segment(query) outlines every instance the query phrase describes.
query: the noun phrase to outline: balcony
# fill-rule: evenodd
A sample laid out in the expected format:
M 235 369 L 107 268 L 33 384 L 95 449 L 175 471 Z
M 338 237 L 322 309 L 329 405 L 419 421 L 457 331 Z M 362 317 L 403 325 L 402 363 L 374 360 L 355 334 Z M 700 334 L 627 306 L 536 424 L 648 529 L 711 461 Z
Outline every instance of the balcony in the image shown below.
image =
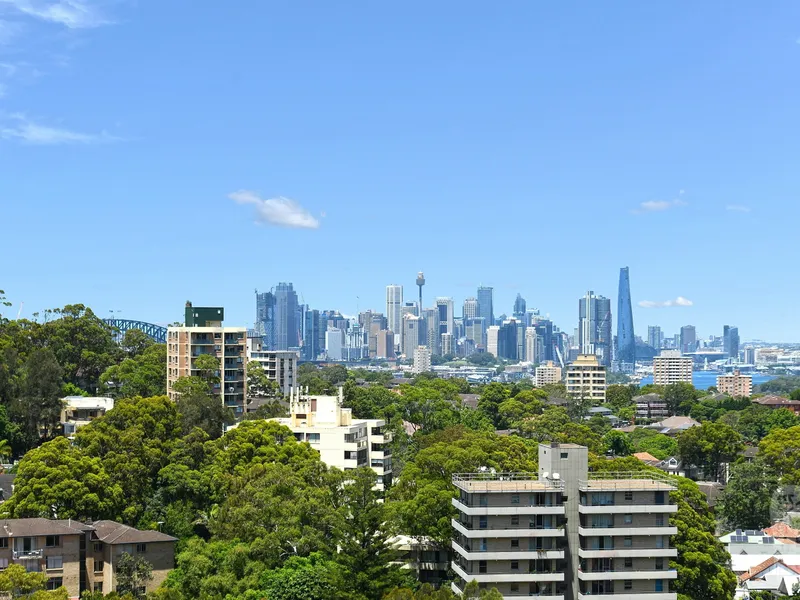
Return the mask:
M 664 535 L 669 536 L 678 534 L 677 527 L 666 526 L 658 527 L 654 526 L 650 527 L 637 527 L 632 525 L 625 527 L 578 527 L 578 532 L 580 536 L 590 537 L 595 536 L 651 536 Z
M 627 580 L 664 580 L 677 579 L 677 571 L 673 569 L 664 569 L 662 570 L 654 570 L 642 571 L 638 570 L 622 571 L 590 572 L 578 571 L 578 576 L 580 580 L 587 581 Z
M 468 506 L 456 499 L 452 499 L 453 506 L 463 513 L 469 516 L 479 516 L 492 515 L 496 516 L 509 515 L 565 515 L 565 506 L 532 506 L 528 505 L 494 506 Z
M 579 549 L 578 554 L 580 558 L 653 558 L 657 557 L 672 558 L 677 557 L 678 553 L 677 548 L 642 548 L 622 547 L 617 549 Z
M 530 594 L 526 592 L 521 591 L 512 595 L 508 594 L 503 595 L 504 600 L 514 600 L 518 598 L 536 598 L 540 600 L 565 600 L 564 595 L 549 595 L 545 593 Z M 463 594 L 463 590 L 459 588 L 457 584 L 454 581 L 451 585 L 451 590 L 456 594 Z
M 599 598 L 603 600 L 633 600 L 634 598 L 637 600 L 677 600 L 677 593 L 673 592 L 642 592 L 638 591 L 634 592 L 630 591 L 627 593 L 606 593 L 600 594 L 582 593 L 578 592 L 578 600 L 595 600 Z
M 579 505 L 578 510 L 580 514 L 639 514 L 662 513 L 677 513 L 678 509 L 678 505 L 672 504 L 612 504 L 608 505 Z
M 451 565 L 454 572 L 460 577 L 466 581 L 476 580 L 479 583 L 495 584 L 508 582 L 512 583 L 517 582 L 564 582 L 565 576 L 563 572 L 549 573 L 528 573 L 523 571 L 498 573 L 468 573 L 460 566 L 454 562 Z
M 35 560 L 43 558 L 43 552 L 42 548 L 37 550 L 19 550 L 14 550 L 12 554 L 13 560 Z
M 481 473 L 471 473 L 453 474 L 452 481 L 455 486 L 469 493 L 479 493 L 498 492 L 502 493 L 515 492 L 532 492 L 559 491 L 563 489 L 563 482 L 554 480 L 538 480 L 538 474 L 532 473 L 499 473 L 483 472 Z
M 565 533 L 563 528 L 538 529 L 524 528 L 483 528 L 469 529 L 464 525 L 455 519 L 451 519 L 451 523 L 454 528 L 467 538 L 518 538 L 543 537 L 564 537 Z
M 504 551 L 470 551 L 465 549 L 455 540 L 450 543 L 455 551 L 469 561 L 490 560 L 563 560 L 566 553 L 562 550 L 526 550 Z
M 591 480 L 579 480 L 579 488 L 581 492 L 608 491 L 673 491 L 677 489 L 675 482 L 666 474 L 634 471 L 636 472 L 596 472 L 590 473 Z

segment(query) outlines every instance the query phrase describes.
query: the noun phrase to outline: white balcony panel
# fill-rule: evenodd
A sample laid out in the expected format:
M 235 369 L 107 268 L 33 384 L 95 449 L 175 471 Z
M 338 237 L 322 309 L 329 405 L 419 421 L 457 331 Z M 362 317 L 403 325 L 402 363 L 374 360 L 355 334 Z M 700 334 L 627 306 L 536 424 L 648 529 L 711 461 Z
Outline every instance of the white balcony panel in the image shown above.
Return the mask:
M 618 505 L 596 506 L 589 506 L 579 505 L 579 514 L 645 514 L 676 513 L 678 510 L 678 506 L 674 504 L 650 505 Z
M 539 594 L 533 597 L 538 600 L 565 600 L 564 595 L 551 595 Z M 522 597 L 530 599 L 531 595 L 521 592 L 517 595 L 504 595 L 502 600 L 518 600 Z M 451 591 L 458 595 L 464 594 L 454 581 L 451 585 Z
M 580 580 L 587 581 L 627 580 L 673 580 L 677 578 L 677 570 L 667 569 L 665 570 L 639 571 L 619 571 L 597 572 L 587 572 L 579 571 L 578 576 Z
M 561 559 L 565 559 L 565 552 L 560 550 L 540 551 L 535 550 L 505 551 L 468 551 L 458 544 L 457 542 L 453 541 L 452 546 L 455 551 L 470 561 L 489 560 L 532 560 Z
M 596 528 L 592 528 L 578 527 L 579 536 L 591 537 L 602 536 L 655 536 L 659 535 L 666 536 L 677 534 L 677 527 L 632 527 Z
M 458 499 L 452 499 L 453 506 L 463 513 L 470 516 L 491 516 L 524 515 L 565 515 L 565 506 L 527 506 L 523 505 L 505 506 L 469 506 L 462 504 Z
M 500 583 L 510 583 L 517 582 L 521 583 L 534 582 L 564 582 L 564 573 L 528 573 L 523 571 L 504 573 L 468 574 L 457 563 L 451 563 L 451 567 L 456 574 L 467 581 L 475 580 L 479 583 L 495 584 Z
M 580 558 L 639 558 L 662 557 L 672 558 L 678 556 L 678 550 L 675 548 L 651 548 L 647 549 L 621 548 L 609 550 L 588 550 L 580 549 L 578 554 Z
M 661 592 L 644 593 L 636 592 L 613 594 L 590 594 L 578 593 L 578 600 L 677 600 L 677 593 Z
M 565 534 L 563 529 L 531 529 L 527 528 L 513 529 L 468 529 L 455 519 L 450 521 L 454 528 L 466 537 L 473 539 L 482 538 L 519 538 L 542 537 L 564 537 Z

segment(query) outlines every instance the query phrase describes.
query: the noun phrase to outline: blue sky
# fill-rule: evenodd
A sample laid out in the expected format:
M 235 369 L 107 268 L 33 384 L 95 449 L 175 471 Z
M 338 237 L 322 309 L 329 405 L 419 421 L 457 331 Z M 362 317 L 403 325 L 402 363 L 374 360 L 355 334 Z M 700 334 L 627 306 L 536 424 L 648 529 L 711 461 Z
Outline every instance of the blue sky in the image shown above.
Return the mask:
M 634 307 L 636 329 L 660 323 L 668 336 L 691 322 L 702 336 L 721 333 L 723 323 L 738 324 L 743 339 L 800 340 L 795 265 L 800 177 L 797 139 L 800 132 L 800 7 L 799 3 L 663 2 L 386 2 L 0 0 L 0 287 L 24 313 L 81 301 L 102 315 L 117 309 L 123 317 L 163 322 L 180 319 L 184 301 L 224 306 L 231 324 L 250 324 L 254 316 L 253 291 L 291 280 L 310 306 L 353 314 L 357 307 L 383 310 L 387 283 L 402 283 L 413 297 L 415 273 L 426 271 L 426 297 L 453 296 L 458 306 L 481 283 L 495 286 L 496 312 L 509 312 L 517 292 L 570 333 L 577 320 L 577 300 L 588 288 L 616 300 L 618 268 L 630 266 L 633 302 L 660 303 L 685 297 L 692 306 Z

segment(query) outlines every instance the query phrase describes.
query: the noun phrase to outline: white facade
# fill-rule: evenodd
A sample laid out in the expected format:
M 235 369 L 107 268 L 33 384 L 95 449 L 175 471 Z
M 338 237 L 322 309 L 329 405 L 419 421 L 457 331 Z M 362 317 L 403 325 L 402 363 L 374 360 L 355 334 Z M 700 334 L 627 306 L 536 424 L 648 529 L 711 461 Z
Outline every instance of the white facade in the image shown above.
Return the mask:
M 343 360 L 344 336 L 344 331 L 334 328 L 326 330 L 325 335 L 326 354 L 329 360 L 333 360 L 338 361 Z
M 397 342 L 399 343 L 402 335 L 402 318 L 403 296 L 403 289 L 402 285 L 393 284 L 386 287 L 386 312 L 388 328 L 395 334 Z
M 430 349 L 426 346 L 418 346 L 415 350 L 413 356 L 413 367 L 412 372 L 415 374 L 431 371 L 431 354 Z
M 403 326 L 402 349 L 406 359 L 413 359 L 414 351 L 419 345 L 421 337 L 420 331 L 423 321 L 420 317 L 408 313 L 403 316 Z
M 606 369 L 600 364 L 597 356 L 580 354 L 574 362 L 567 367 L 566 380 L 566 386 L 567 394 L 573 397 L 590 399 L 596 402 L 604 402 L 606 394 Z
M 681 356 L 680 352 L 676 350 L 661 351 L 661 354 L 653 359 L 653 383 L 656 385 L 668 385 L 680 382 L 692 383 L 692 369 L 693 363 L 692 358 Z
M 299 351 L 271 351 L 254 349 L 249 352 L 248 358 L 260 364 L 268 378 L 277 383 L 283 395 L 288 397 L 295 385 L 298 368 Z
M 549 384 L 561 383 L 562 377 L 562 369 L 555 365 L 553 361 L 546 361 L 545 363 L 537 367 L 535 371 L 535 385 L 538 387 Z
M 454 340 L 453 334 L 449 333 L 442 333 L 441 336 L 441 353 L 443 356 L 450 355 L 454 355 L 453 338 Z
M 374 470 L 378 477 L 376 488 L 382 490 L 391 480 L 392 466 L 391 451 L 388 446 L 392 439 L 391 433 L 385 431 L 385 421 L 377 419 L 357 419 L 353 418 L 351 409 L 342 407 L 343 396 L 341 387 L 338 396 L 310 396 L 292 395 L 290 402 L 290 417 L 270 419 L 290 428 L 299 441 L 307 442 L 320 453 L 321 460 L 329 466 L 346 471 L 368 466 Z
M 533 364 L 539 363 L 540 357 L 537 351 L 537 335 L 535 327 L 527 327 L 525 330 L 525 343 L 524 360 Z
M 65 437 L 72 437 L 79 428 L 89 423 L 94 419 L 103 415 L 114 407 L 114 399 L 109 397 L 96 397 L 68 396 L 62 399 L 61 424 L 62 424 Z
M 445 333 L 454 334 L 454 302 L 452 298 L 445 298 L 441 297 L 436 299 L 436 306 L 439 311 L 439 315 L 440 323 L 445 323 L 447 329 L 441 333 Z
M 473 319 L 479 316 L 479 307 L 477 299 L 473 297 L 466 299 L 463 304 L 462 312 L 462 316 L 464 320 Z
M 487 339 L 486 352 L 496 357 L 498 356 L 498 347 L 500 326 L 492 326 L 488 327 L 487 332 Z

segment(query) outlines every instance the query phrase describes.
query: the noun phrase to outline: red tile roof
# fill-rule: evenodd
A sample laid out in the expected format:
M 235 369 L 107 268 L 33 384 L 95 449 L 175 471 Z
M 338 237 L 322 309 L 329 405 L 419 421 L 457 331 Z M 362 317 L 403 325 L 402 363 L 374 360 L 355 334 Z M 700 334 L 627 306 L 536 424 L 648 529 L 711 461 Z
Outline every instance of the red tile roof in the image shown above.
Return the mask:
M 763 530 L 766 535 L 776 538 L 800 538 L 800 532 L 783 522 L 779 522 Z
M 780 564 L 794 572 L 800 574 L 800 565 L 788 565 L 781 559 L 773 556 L 763 562 L 753 567 L 748 571 L 739 576 L 739 581 L 744 582 L 748 580 L 757 578 L 766 570 L 776 564 Z

